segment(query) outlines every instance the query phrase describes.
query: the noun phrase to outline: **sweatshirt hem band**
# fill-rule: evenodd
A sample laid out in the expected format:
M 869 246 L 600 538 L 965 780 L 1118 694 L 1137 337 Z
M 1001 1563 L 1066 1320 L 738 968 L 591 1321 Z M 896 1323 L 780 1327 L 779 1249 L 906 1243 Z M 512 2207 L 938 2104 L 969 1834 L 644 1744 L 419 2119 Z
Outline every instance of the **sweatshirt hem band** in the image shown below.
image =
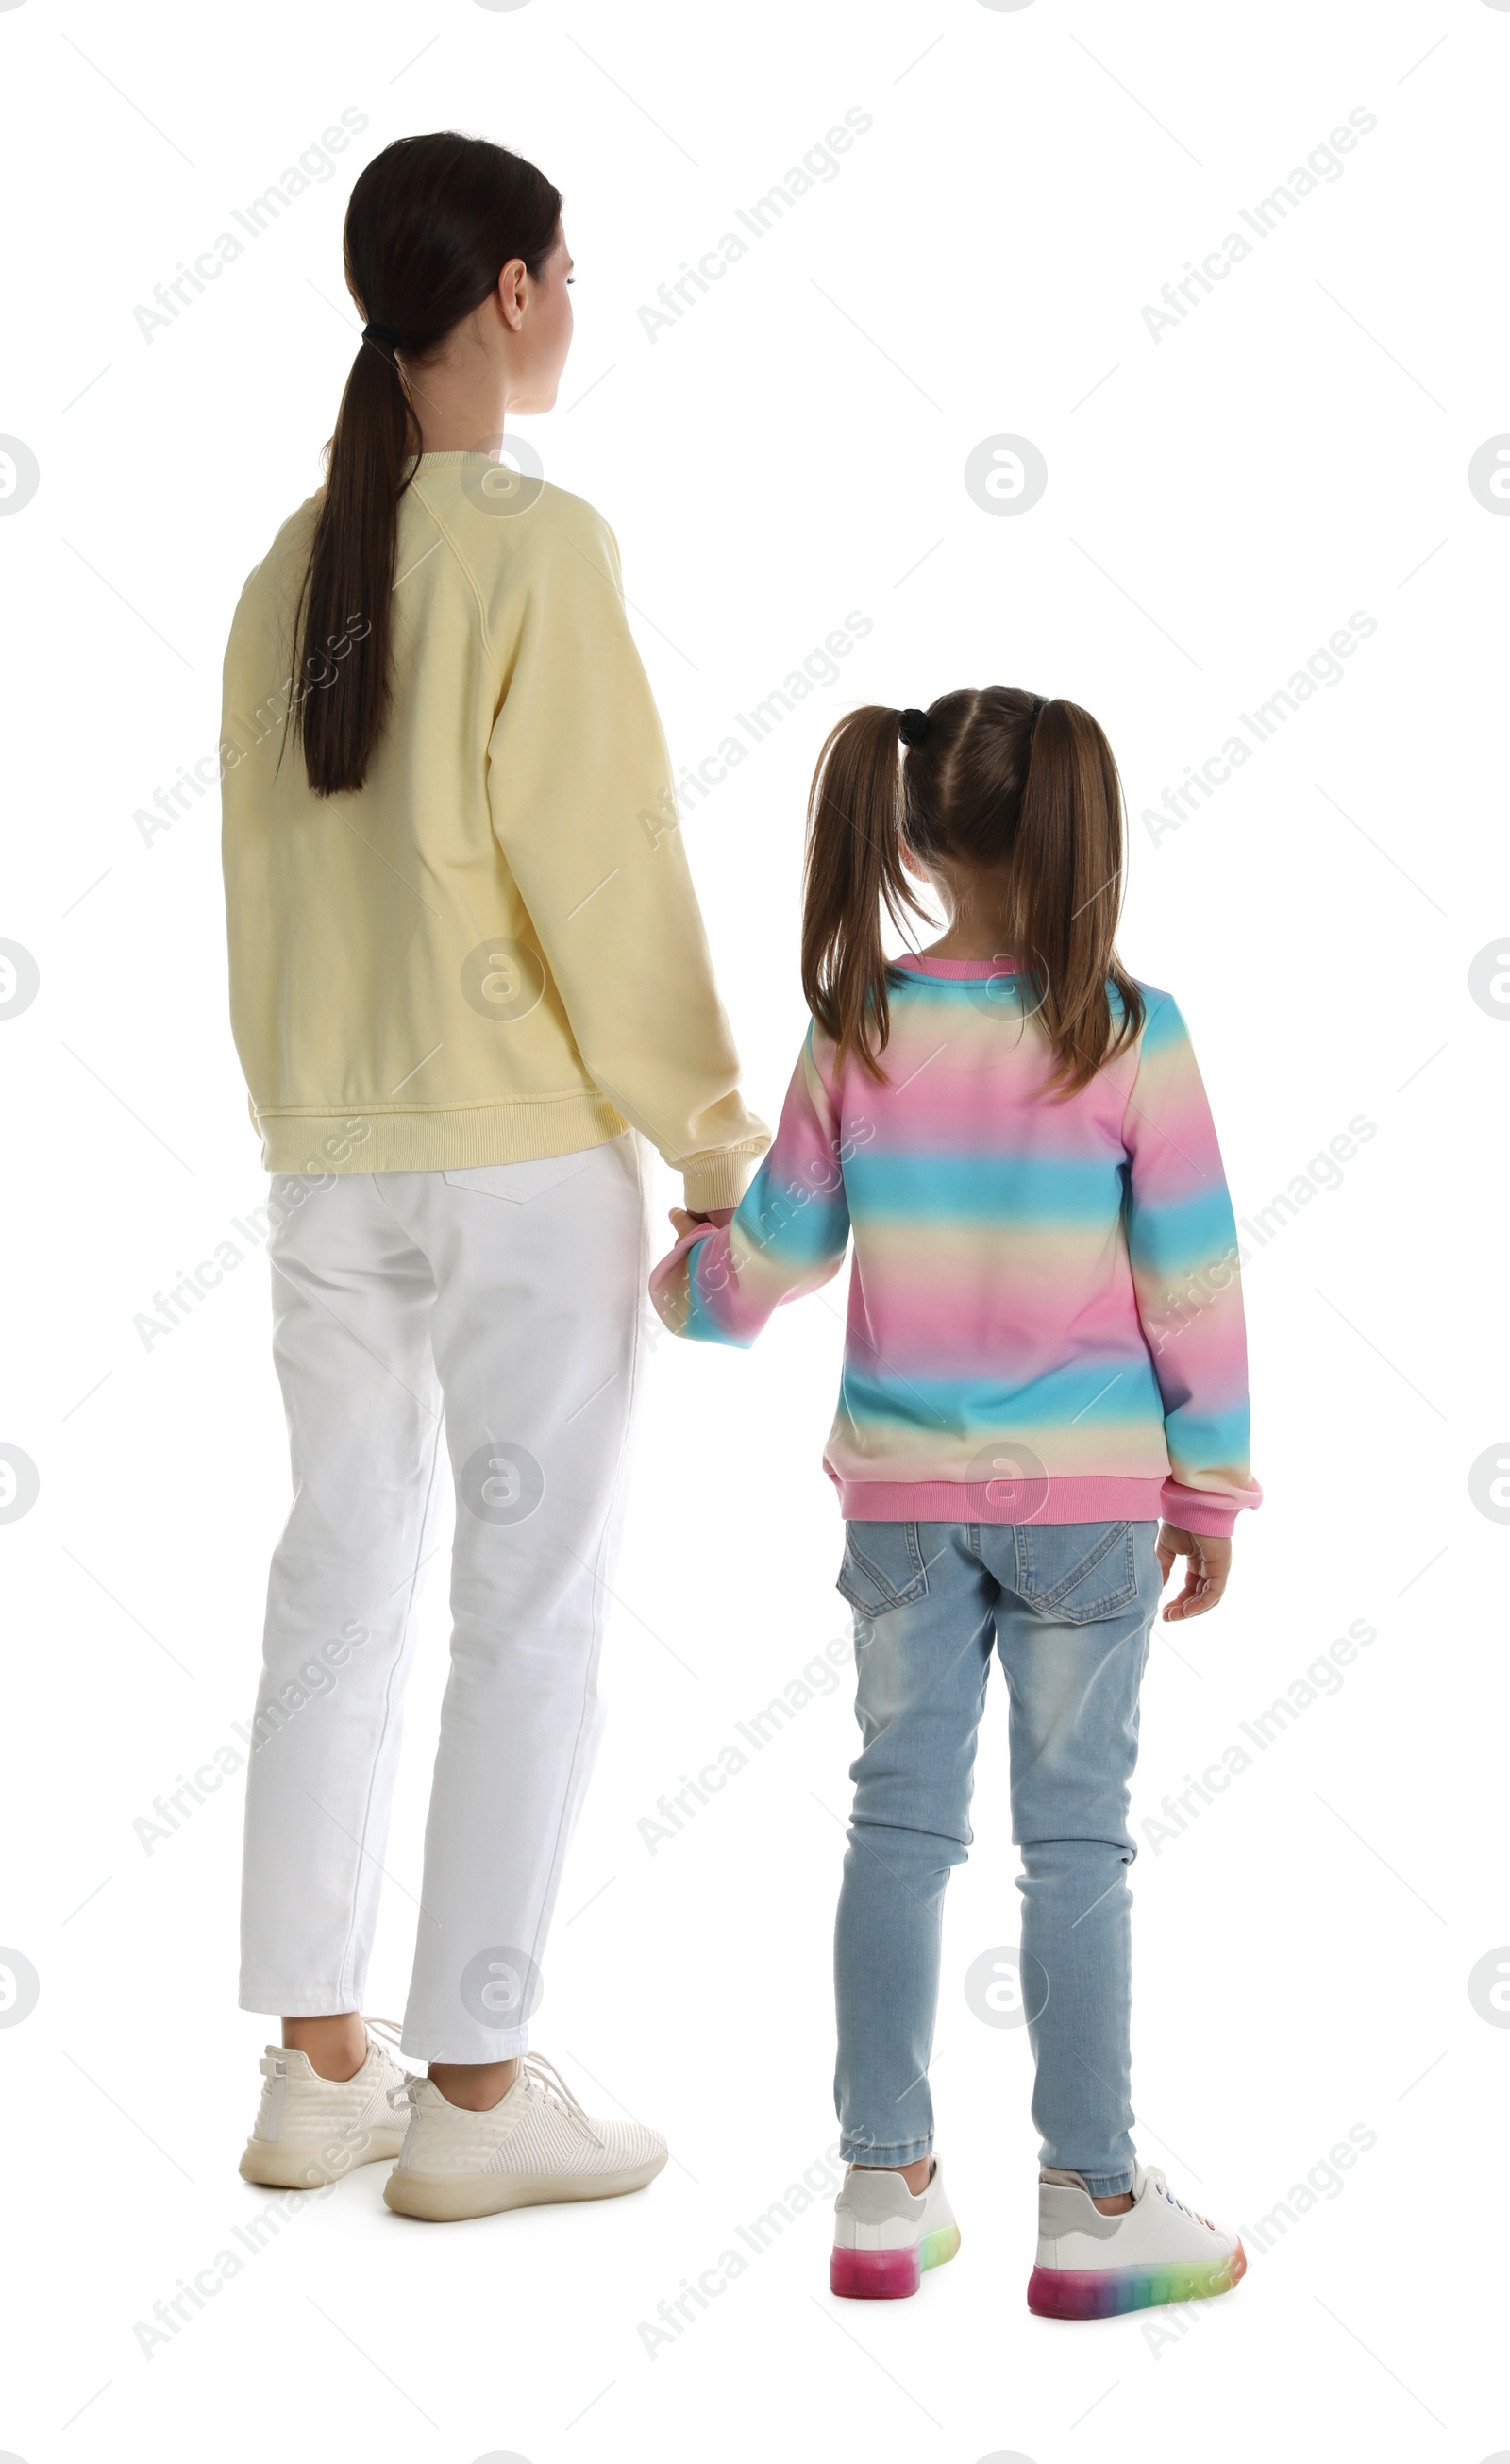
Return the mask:
M 270 1173 L 290 1175 L 447 1170 L 550 1158 L 604 1143 L 624 1133 L 628 1125 L 607 1098 L 584 1092 L 538 1100 L 429 1111 L 364 1112 L 359 1103 L 332 1112 L 258 1113 L 264 1166 Z
M 1236 1509 L 1215 1496 L 1209 1507 L 1170 1508 L 1164 1503 L 1165 1482 L 1157 1477 L 1073 1476 L 971 1483 L 926 1482 L 903 1483 L 836 1479 L 843 1514 L 850 1522 L 933 1522 L 956 1524 L 1058 1524 L 1166 1519 L 1210 1536 L 1225 1536 L 1231 1532 Z
M 594 1147 L 624 1134 L 629 1125 L 608 1099 L 586 1091 L 557 1097 L 417 1111 L 365 1111 L 358 1104 L 338 1112 L 252 1113 L 262 1137 L 264 1169 L 289 1176 L 451 1170 L 550 1158 Z M 703 1153 L 682 1166 L 687 1206 L 697 1213 L 737 1205 L 757 1164 L 762 1147 Z

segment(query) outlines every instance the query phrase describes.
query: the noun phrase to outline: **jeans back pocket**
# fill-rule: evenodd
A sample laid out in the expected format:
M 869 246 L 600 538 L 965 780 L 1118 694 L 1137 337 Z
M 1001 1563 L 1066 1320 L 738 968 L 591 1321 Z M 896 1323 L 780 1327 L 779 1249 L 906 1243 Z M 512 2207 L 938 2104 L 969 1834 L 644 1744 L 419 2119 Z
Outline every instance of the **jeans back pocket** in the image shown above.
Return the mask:
M 916 1523 L 846 1524 L 845 1551 L 836 1586 L 864 1616 L 875 1617 L 915 1601 L 928 1592 L 929 1580 Z
M 1138 1585 L 1133 1525 L 1126 1521 L 1100 1524 L 1021 1525 L 1014 1527 L 1018 1594 L 1039 1616 L 1075 1625 L 1098 1621 L 1129 1607 L 1137 1598 Z

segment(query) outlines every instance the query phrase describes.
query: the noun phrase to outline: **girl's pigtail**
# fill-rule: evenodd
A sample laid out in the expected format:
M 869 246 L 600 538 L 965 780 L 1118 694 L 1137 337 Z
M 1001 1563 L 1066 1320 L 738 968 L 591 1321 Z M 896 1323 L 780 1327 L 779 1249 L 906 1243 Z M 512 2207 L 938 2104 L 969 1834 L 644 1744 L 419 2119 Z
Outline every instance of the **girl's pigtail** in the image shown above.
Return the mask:
M 852 1052 L 872 1078 L 885 1082 L 880 1057 L 888 1039 L 887 966 L 882 937 L 883 907 L 899 927 L 907 913 L 924 913 L 908 885 L 901 858 L 901 785 L 897 710 L 866 705 L 848 714 L 831 732 L 819 758 L 808 804 L 801 959 L 802 986 L 809 1009 L 843 1059 Z
M 1119 775 L 1106 737 L 1091 715 L 1070 701 L 1052 700 L 1043 705 L 1033 728 L 1013 853 L 1013 891 L 1020 946 L 1037 978 L 1039 1019 L 1053 1045 L 1061 1092 L 1072 1093 L 1138 1033 L 1144 1019 L 1143 996 L 1116 958 L 1114 945 L 1125 875 L 1123 800 Z

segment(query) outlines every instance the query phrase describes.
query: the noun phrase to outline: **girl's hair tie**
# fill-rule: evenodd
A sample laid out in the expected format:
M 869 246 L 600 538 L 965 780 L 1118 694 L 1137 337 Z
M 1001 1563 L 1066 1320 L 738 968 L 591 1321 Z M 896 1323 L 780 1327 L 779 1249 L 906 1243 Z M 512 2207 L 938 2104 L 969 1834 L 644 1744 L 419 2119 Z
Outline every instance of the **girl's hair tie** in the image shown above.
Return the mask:
M 385 344 L 394 350 L 403 347 L 403 338 L 395 329 L 383 323 L 373 321 L 364 325 L 361 332 L 361 340 L 365 342 L 376 342 Z
M 1035 727 L 1041 713 L 1045 706 L 1045 700 L 1043 696 L 1034 695 L 1030 725 Z
M 897 731 L 902 743 L 909 747 L 917 745 L 924 741 L 930 732 L 930 720 L 928 714 L 919 708 L 903 709 L 898 715 Z

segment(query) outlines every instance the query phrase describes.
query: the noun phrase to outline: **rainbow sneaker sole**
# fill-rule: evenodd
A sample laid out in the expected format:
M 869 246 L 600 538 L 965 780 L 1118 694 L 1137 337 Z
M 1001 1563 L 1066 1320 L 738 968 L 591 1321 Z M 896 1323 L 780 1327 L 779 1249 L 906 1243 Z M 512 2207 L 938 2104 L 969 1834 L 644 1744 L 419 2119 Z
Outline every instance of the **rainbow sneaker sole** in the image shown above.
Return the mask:
M 1035 2267 L 1029 2280 L 1026 2302 L 1031 2312 L 1043 2317 L 1079 2320 L 1111 2317 L 1134 2310 L 1216 2297 L 1233 2289 L 1246 2272 L 1246 2257 L 1239 2239 L 1230 2258 L 1213 2267 L 1159 2266 L 1101 2270 L 1067 2270 Z M 902 2253 L 876 2255 L 908 2255 Z
M 923 2272 L 949 2262 L 958 2252 L 961 2237 L 958 2225 L 952 2222 L 909 2246 L 888 2249 L 857 2249 L 835 2247 L 831 2254 L 829 2281 L 831 2293 L 844 2298 L 877 2299 L 908 2298 L 918 2291 Z

